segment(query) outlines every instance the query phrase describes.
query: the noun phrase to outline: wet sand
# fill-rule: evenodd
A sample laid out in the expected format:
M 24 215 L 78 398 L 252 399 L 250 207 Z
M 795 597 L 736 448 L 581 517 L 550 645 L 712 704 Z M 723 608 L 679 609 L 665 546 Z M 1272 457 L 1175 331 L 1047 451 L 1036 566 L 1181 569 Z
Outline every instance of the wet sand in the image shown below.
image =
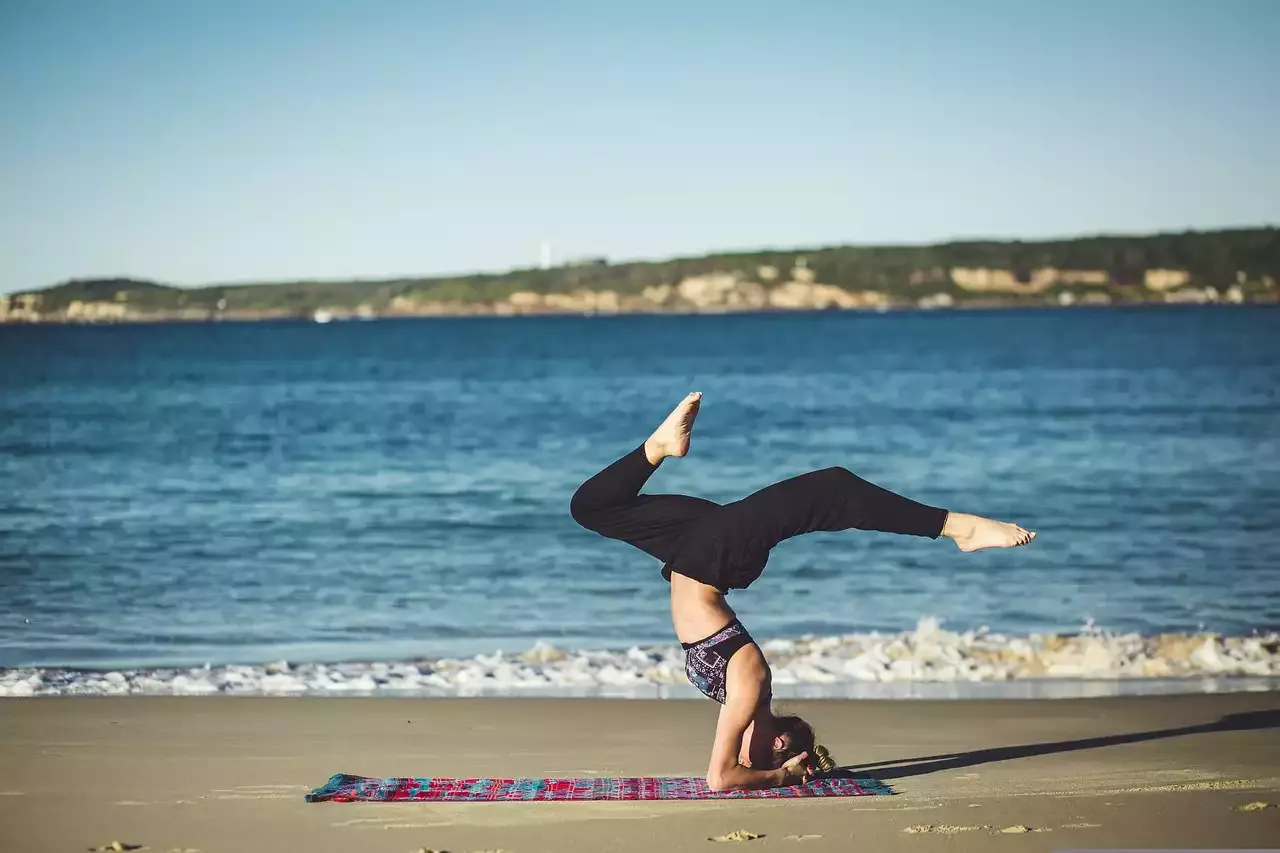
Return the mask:
M 1280 842 L 1280 692 L 1226 695 L 1042 701 L 948 702 L 811 701 L 779 703 L 810 718 L 838 761 L 892 785 L 896 796 L 778 801 L 593 803 L 307 804 L 302 795 L 337 771 L 369 775 L 509 776 L 696 775 L 704 772 L 717 709 L 710 701 L 211 698 L 76 698 L 0 700 L 0 851 L 79 851 L 117 841 L 159 851 L 359 851 L 405 853 L 421 850 L 589 851 L 788 850 L 1059 850 L 1076 848 L 1259 847 Z M 760 834 L 758 840 L 715 843 L 707 840 L 739 830 Z

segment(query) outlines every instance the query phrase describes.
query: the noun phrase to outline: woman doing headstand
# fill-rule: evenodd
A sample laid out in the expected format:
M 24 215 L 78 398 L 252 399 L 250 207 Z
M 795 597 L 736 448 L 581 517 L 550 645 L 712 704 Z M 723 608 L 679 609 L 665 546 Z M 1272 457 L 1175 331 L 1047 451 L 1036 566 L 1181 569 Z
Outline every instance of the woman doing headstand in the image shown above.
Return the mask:
M 661 560 L 663 576 L 670 582 L 672 618 L 677 637 L 686 651 L 686 672 L 692 684 L 722 705 L 706 779 L 713 790 L 764 788 L 801 783 L 812 773 L 836 767 L 825 748 L 816 744 L 813 729 L 798 716 L 775 716 L 771 707 L 771 672 L 763 654 L 725 600 L 728 590 L 746 588 L 763 572 L 770 550 L 779 542 L 804 533 L 855 528 L 953 540 L 963 552 L 1024 545 L 1036 536 L 1017 525 L 923 505 L 874 485 L 839 467 L 810 472 L 769 486 L 741 500 L 724 505 L 683 495 L 641 495 L 640 489 L 665 458 L 686 456 L 702 394 L 689 394 L 643 444 L 583 483 L 573 497 L 570 510 L 577 523 L 606 537 L 626 542 Z

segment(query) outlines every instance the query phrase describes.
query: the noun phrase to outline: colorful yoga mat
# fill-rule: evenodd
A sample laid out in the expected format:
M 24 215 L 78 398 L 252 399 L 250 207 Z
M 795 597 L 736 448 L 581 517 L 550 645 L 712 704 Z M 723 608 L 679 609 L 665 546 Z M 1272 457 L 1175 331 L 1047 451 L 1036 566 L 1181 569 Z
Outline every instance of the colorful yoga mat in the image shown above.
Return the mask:
M 813 780 L 803 785 L 752 791 L 711 791 L 701 777 L 563 778 L 555 779 L 423 778 L 392 777 L 374 778 L 338 773 L 306 796 L 307 802 L 400 801 L 463 802 L 476 801 L 600 801 L 837 797 L 883 795 L 893 793 L 882 783 L 873 779 L 834 778 Z

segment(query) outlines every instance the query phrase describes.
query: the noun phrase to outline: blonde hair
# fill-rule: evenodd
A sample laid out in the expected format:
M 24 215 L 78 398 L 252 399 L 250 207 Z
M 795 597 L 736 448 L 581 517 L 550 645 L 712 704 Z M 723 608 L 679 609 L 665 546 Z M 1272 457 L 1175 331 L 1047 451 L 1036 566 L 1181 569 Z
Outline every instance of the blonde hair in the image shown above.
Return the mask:
M 829 772 L 836 769 L 838 765 L 831 756 L 828 750 L 825 746 L 816 743 L 812 752 L 812 763 L 818 772 Z
M 779 732 L 786 733 L 789 737 L 788 748 L 774 751 L 775 766 L 779 766 L 802 752 L 809 754 L 806 764 L 817 772 L 824 773 L 837 769 L 837 764 L 826 747 L 818 744 L 812 727 L 800 717 L 795 715 L 775 715 L 775 724 Z

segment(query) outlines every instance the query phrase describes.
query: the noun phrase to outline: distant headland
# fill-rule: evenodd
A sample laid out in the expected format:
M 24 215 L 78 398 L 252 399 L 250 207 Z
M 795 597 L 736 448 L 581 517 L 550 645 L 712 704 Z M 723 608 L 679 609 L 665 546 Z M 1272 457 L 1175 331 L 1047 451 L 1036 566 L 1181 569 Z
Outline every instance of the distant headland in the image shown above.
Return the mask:
M 887 310 L 897 308 L 938 308 L 1280 301 L 1280 227 L 1136 236 L 1099 236 L 1047 241 L 967 241 L 925 246 L 852 246 L 728 253 L 652 262 L 611 263 L 605 258 L 588 258 L 550 267 L 468 275 L 341 281 L 329 280 L 178 287 L 132 278 L 75 279 L 43 289 L 0 296 L 0 323 L 254 320 L 300 318 L 322 322 L 379 317 L 647 313 L 712 313 L 811 310 Z

